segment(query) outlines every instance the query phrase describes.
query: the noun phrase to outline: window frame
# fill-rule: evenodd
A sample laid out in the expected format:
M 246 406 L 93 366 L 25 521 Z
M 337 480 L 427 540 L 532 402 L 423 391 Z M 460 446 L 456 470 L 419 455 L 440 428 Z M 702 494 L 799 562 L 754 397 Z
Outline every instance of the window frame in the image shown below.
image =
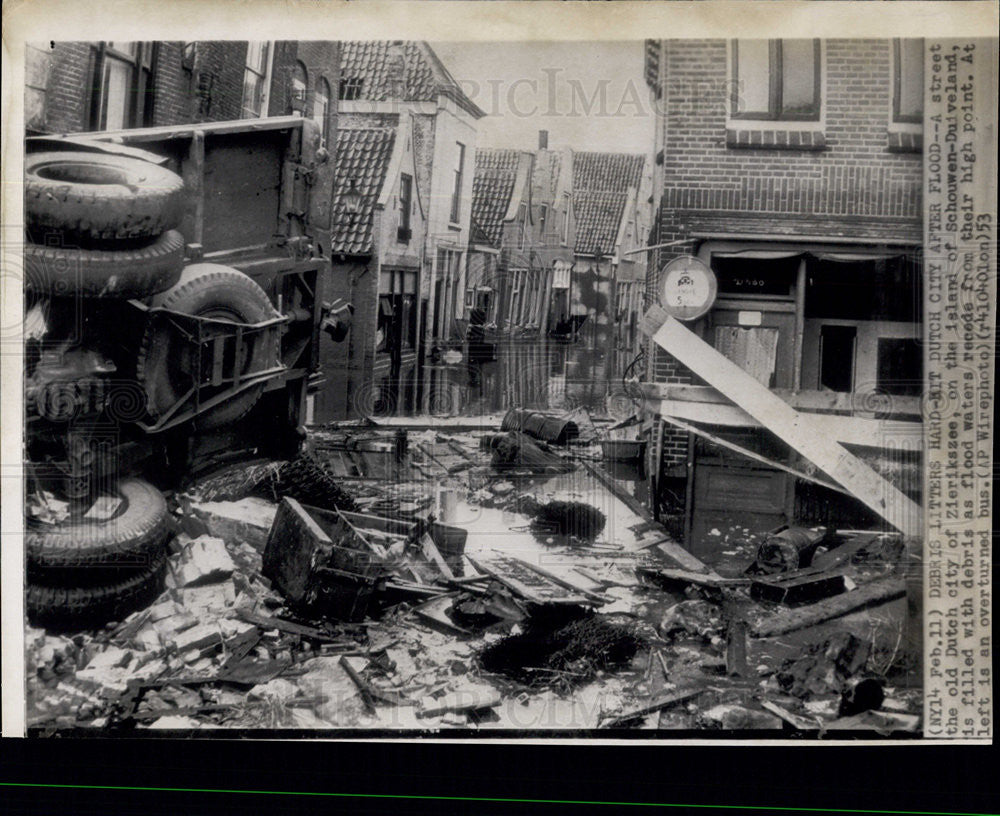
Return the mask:
M 813 46 L 814 74 L 813 91 L 813 110 L 807 113 L 794 113 L 786 114 L 781 110 L 783 101 L 783 63 L 782 43 L 792 38 L 768 39 L 768 111 L 739 111 L 740 92 L 739 63 L 739 39 L 730 40 L 731 66 L 730 76 L 731 86 L 729 118 L 734 121 L 777 122 L 819 122 L 822 116 L 823 106 L 823 53 L 821 40 L 817 38 L 799 38 L 812 40 Z
M 571 196 L 567 193 L 563 193 L 563 201 L 564 205 L 562 215 L 562 221 L 560 233 L 561 246 L 567 246 L 569 241 L 569 231 L 572 201 Z
M 902 86 L 903 71 L 902 50 L 904 38 L 893 38 L 892 43 L 892 70 L 893 86 L 891 120 L 893 124 L 909 124 L 918 125 L 922 124 L 924 116 L 923 105 L 923 98 L 921 94 L 921 108 L 918 115 L 900 114 L 900 93 Z M 906 42 L 919 43 L 922 56 L 925 48 L 923 38 L 905 38 Z M 923 88 L 923 61 L 921 61 L 921 80 L 920 87 Z
M 289 108 L 293 111 L 298 111 L 304 118 L 307 108 L 309 81 L 308 67 L 300 60 L 296 60 L 293 65 L 290 79 L 289 96 Z M 298 101 L 298 107 L 295 106 Z M 301 89 L 297 86 L 301 85 Z
M 103 41 L 95 45 L 93 73 L 93 92 L 91 96 L 88 122 L 90 130 L 115 130 L 154 125 L 155 102 L 155 69 L 159 51 L 157 43 L 144 41 L 128 41 L 129 46 L 135 46 L 132 54 L 114 48 L 115 42 Z M 128 86 L 125 92 L 123 121 L 109 128 L 107 121 L 109 93 L 110 66 L 113 62 L 128 66 Z
M 399 208 L 399 220 L 397 232 L 397 243 L 409 243 L 412 227 L 411 223 L 413 190 L 413 176 L 407 173 L 401 173 L 398 198 Z M 404 196 L 404 189 L 407 194 Z
M 466 145 L 461 142 L 456 141 L 455 143 L 458 149 L 458 158 L 454 172 L 453 187 L 451 201 L 451 208 L 448 221 L 452 224 L 459 224 L 461 216 L 461 207 L 462 189 L 464 182 L 464 167 L 466 152 Z
M 324 76 L 319 76 L 314 93 L 313 112 L 312 120 L 319 125 L 321 133 L 321 145 L 325 147 L 329 141 L 328 137 L 330 104 L 332 89 L 328 79 Z M 318 113 L 317 108 L 321 99 L 323 100 L 322 107 L 322 113 Z
M 244 64 L 240 114 L 240 119 L 259 119 L 267 117 L 270 100 L 270 90 L 274 52 L 274 41 L 248 41 Z M 260 80 L 260 110 L 255 112 L 247 106 L 246 92 L 247 88 L 247 72 L 254 74 Z M 252 45 L 259 43 L 266 49 L 263 61 L 263 73 L 249 63 Z

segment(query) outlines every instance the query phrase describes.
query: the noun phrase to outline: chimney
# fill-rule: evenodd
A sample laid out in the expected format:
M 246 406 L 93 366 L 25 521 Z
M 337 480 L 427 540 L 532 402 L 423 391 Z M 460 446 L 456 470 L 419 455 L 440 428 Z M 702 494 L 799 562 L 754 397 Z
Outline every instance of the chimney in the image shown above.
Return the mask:
M 548 130 L 539 130 L 538 135 L 538 149 L 543 150 L 548 148 Z

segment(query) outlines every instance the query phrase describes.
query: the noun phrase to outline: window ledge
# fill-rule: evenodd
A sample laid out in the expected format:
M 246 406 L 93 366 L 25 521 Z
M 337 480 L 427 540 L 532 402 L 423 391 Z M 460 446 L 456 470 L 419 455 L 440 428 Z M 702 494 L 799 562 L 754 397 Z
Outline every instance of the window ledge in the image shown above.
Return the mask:
M 726 147 L 734 149 L 772 149 L 818 151 L 826 149 L 825 131 L 814 126 L 800 127 L 804 123 L 788 122 L 744 123 L 733 122 L 726 126 Z
M 891 153 L 922 153 L 923 139 L 922 125 L 917 125 L 905 123 L 890 123 L 887 135 L 887 150 Z
M 462 227 L 460 223 L 449 221 L 448 225 L 448 229 L 454 231 L 461 231 Z

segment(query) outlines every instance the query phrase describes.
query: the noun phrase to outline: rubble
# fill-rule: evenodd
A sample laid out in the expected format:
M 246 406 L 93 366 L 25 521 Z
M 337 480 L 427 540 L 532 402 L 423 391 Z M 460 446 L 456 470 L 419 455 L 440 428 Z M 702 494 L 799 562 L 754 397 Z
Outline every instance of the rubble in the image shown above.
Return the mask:
M 529 441 L 542 455 L 543 467 L 510 461 L 499 475 L 491 460 L 508 435 L 411 431 L 397 475 L 425 467 L 435 478 L 394 483 L 359 477 L 341 483 L 355 510 L 332 506 L 322 451 L 351 451 L 370 473 L 386 473 L 396 441 L 365 430 L 365 458 L 349 438 L 322 441 L 308 465 L 257 464 L 175 497 L 181 530 L 169 544 L 167 588 L 147 606 L 112 625 L 67 637 L 33 628 L 26 635 L 32 729 L 368 728 L 430 730 L 453 728 L 704 728 L 736 731 L 793 728 L 819 734 L 838 729 L 907 730 L 919 716 L 919 695 L 890 685 L 887 675 L 904 659 L 888 644 L 809 634 L 824 622 L 900 596 L 885 536 L 869 534 L 821 538 L 807 567 L 743 574 L 754 552 L 742 548 L 722 575 L 683 551 L 646 515 L 629 529 L 611 526 L 597 495 L 622 500 L 598 478 L 598 494 L 565 487 L 578 463 Z M 290 473 L 299 473 L 298 495 L 309 495 L 310 479 L 319 480 L 320 506 L 266 492 L 290 487 Z M 774 636 L 784 633 L 806 641 L 790 654 Z M 824 598 L 812 584 L 836 586 L 839 594 Z

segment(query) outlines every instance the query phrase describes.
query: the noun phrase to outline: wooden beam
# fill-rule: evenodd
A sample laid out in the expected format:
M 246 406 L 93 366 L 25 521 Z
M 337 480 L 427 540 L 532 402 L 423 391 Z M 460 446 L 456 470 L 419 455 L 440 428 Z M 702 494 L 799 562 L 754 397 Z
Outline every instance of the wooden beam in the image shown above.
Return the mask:
M 828 414 L 809 414 L 809 420 L 838 442 L 862 446 L 880 448 L 896 440 L 905 439 L 922 445 L 922 425 L 918 422 L 867 419 L 861 417 L 843 416 Z M 679 400 L 665 399 L 660 401 L 660 414 L 685 420 L 732 427 L 762 427 L 760 423 L 737 405 L 711 402 L 703 404 Z
M 872 510 L 906 535 L 918 536 L 921 529 L 922 509 L 867 465 L 826 434 L 822 426 L 813 423 L 814 415 L 799 412 L 710 345 L 702 340 L 659 306 L 653 305 L 644 317 L 643 327 L 661 324 L 652 336 L 652 340 L 788 444 L 840 484 Z
M 786 389 L 773 389 L 773 393 L 795 408 L 808 411 L 837 411 L 847 413 L 875 412 L 875 405 L 881 400 L 885 401 L 885 410 L 879 407 L 877 412 L 895 415 L 921 417 L 921 398 L 895 395 L 877 395 L 872 392 L 795 391 Z M 730 401 L 714 387 L 658 383 L 638 383 L 646 398 L 655 401 L 666 399 L 689 402 L 725 404 Z
M 750 631 L 755 638 L 774 637 L 817 625 L 859 610 L 904 597 L 906 593 L 905 581 L 897 578 L 886 578 L 871 582 L 856 589 L 818 602 L 809 606 L 782 610 L 751 624 Z

